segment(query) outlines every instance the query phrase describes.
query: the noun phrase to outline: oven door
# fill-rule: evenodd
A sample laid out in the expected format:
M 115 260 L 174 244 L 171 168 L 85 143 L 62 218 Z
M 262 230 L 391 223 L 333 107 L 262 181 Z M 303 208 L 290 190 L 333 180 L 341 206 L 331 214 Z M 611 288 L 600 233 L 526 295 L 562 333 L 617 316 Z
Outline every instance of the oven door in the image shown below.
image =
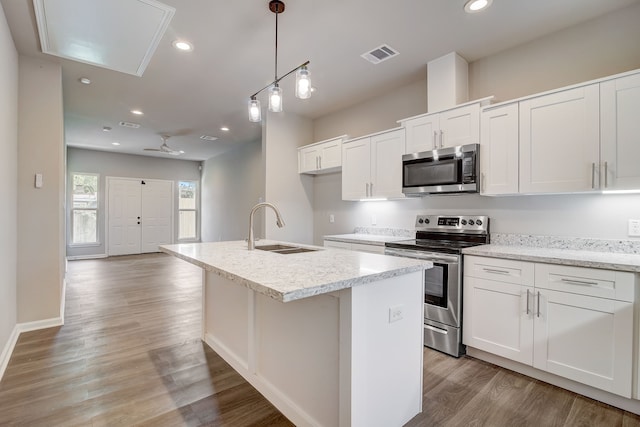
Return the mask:
M 424 277 L 424 318 L 455 327 L 460 327 L 461 313 L 460 307 L 461 301 L 460 255 L 456 255 L 392 248 L 385 248 L 385 255 L 397 256 L 427 260 L 433 262 L 433 268 L 425 270 Z

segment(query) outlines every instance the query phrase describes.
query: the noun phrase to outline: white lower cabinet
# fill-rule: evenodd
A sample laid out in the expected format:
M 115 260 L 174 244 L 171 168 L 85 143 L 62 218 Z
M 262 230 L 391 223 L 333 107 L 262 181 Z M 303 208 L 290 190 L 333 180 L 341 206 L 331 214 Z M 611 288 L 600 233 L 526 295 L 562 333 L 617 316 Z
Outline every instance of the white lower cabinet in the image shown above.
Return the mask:
M 465 256 L 464 307 L 463 341 L 466 345 L 522 363 L 544 371 L 628 398 L 632 398 L 633 366 L 635 275 L 631 273 L 470 256 Z
M 343 242 L 324 240 L 324 247 L 338 248 L 371 253 L 384 254 L 385 247 L 382 245 L 375 245 L 360 243 L 353 243 Z

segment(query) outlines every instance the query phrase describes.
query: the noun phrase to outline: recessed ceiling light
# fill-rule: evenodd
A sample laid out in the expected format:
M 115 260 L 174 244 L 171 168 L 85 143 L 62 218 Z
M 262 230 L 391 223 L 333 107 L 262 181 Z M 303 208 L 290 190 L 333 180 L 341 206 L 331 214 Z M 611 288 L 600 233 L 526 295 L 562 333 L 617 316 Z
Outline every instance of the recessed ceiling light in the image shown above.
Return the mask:
M 468 0 L 465 4 L 464 6 L 464 10 L 468 13 L 474 13 L 479 12 L 487 8 L 492 4 L 492 0 Z
M 139 110 L 133 109 L 135 110 L 131 110 L 130 112 L 135 115 L 143 115 L 144 113 L 140 110 Z
M 112 128 L 108 126 L 103 126 L 102 130 L 105 132 L 108 132 L 112 130 Z
M 225 132 L 230 130 L 228 127 L 224 126 L 220 128 L 221 131 L 225 131 Z
M 83 77 L 79 79 L 79 82 L 83 84 L 87 85 L 91 84 L 91 80 L 89 78 Z
M 111 144 L 115 146 L 119 146 L 122 145 L 118 142 L 112 142 Z
M 186 152 L 182 150 L 179 151 L 180 154 L 184 154 Z
M 177 49 L 183 51 L 191 51 L 193 50 L 193 46 L 191 43 L 181 40 L 176 40 L 171 44 Z

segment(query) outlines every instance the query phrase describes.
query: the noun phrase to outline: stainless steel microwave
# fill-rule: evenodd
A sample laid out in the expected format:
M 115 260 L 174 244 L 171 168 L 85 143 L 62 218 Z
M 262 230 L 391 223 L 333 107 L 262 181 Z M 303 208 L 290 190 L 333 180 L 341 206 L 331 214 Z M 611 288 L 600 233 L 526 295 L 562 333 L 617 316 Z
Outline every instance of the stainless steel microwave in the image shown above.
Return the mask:
M 470 144 L 404 155 L 402 159 L 403 193 L 408 196 L 418 196 L 430 194 L 475 193 L 479 191 L 479 144 Z

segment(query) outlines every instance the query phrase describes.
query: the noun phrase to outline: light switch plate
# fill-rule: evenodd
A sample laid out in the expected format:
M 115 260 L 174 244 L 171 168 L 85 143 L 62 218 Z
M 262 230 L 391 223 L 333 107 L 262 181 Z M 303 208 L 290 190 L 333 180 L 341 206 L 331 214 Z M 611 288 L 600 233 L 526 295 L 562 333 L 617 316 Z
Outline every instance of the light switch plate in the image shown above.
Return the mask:
M 628 223 L 628 235 L 632 237 L 640 237 L 640 220 L 638 219 L 630 219 Z
M 335 218 L 334 214 L 330 214 L 329 217 L 329 221 L 330 223 L 334 223 L 335 222 Z
M 35 176 L 35 180 L 34 184 L 35 188 L 42 188 L 43 186 L 43 175 L 40 173 L 36 173 Z

